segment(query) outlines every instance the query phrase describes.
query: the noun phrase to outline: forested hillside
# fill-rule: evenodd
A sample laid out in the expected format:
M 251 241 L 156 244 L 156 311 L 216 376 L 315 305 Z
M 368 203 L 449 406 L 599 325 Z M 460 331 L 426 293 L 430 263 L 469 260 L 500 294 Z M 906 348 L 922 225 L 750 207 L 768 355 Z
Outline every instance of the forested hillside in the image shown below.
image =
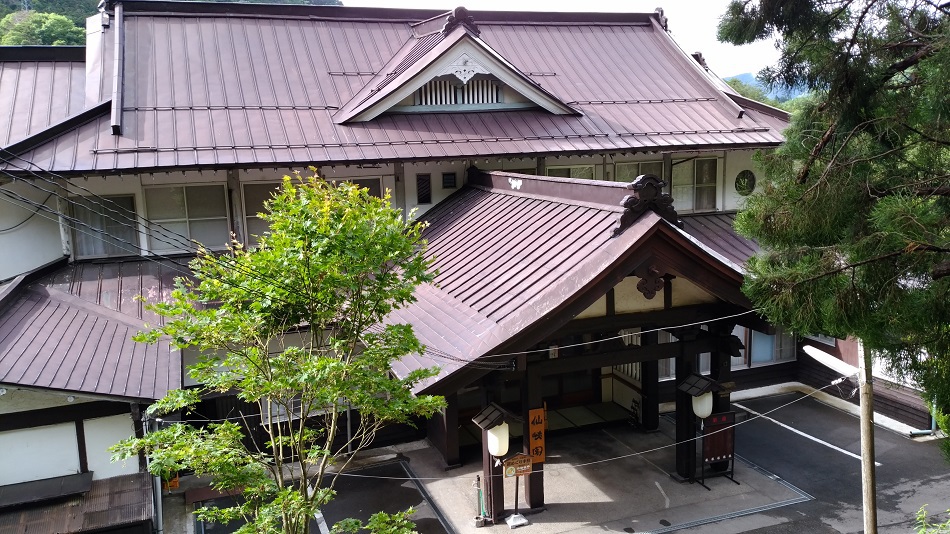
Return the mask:
M 0 0 L 0 45 L 32 45 L 81 44 L 84 37 L 85 19 L 97 11 L 98 0 Z M 341 0 L 260 0 L 260 3 L 317 5 L 343 5 Z M 62 19 L 41 14 L 52 14 L 65 16 L 73 25 L 68 24 Z M 259 0 L 241 0 L 245 2 L 255 2 Z M 204 0 L 218 2 L 229 0 Z

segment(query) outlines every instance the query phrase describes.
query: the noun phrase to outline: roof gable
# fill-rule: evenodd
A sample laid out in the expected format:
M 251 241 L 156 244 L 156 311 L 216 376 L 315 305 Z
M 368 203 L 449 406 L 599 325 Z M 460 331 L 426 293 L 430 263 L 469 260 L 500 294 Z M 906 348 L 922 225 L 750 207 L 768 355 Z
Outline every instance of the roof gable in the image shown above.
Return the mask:
M 568 179 L 475 170 L 470 174 L 469 185 L 425 214 L 429 225 L 424 234 L 429 243 L 426 253 L 438 271 L 434 284 L 418 289 L 416 302 L 393 313 L 388 321 L 411 324 L 426 349 L 424 353 L 405 357 L 393 369 L 400 375 L 421 367 L 440 366 L 440 375 L 420 384 L 419 391 L 442 392 L 468 384 L 486 365 L 478 360 L 525 349 L 547 336 L 587 308 L 627 276 L 654 268 L 695 283 L 706 297 L 742 307 L 751 306 L 740 290 L 743 276 L 736 266 L 679 229 L 676 213 L 643 182 L 626 183 Z
M 437 78 L 447 76 L 454 82 L 451 87 L 446 86 L 446 90 L 453 91 L 458 83 L 464 88 L 478 75 L 490 76 L 515 93 L 527 104 L 482 106 L 474 109 L 492 109 L 537 107 L 556 115 L 577 115 L 576 111 L 539 85 L 481 39 L 479 30 L 465 8 L 461 7 L 444 17 L 436 17 L 413 26 L 414 34 L 374 78 L 357 93 L 334 117 L 335 124 L 369 121 L 388 111 L 411 111 L 398 105 Z M 440 101 L 434 104 L 420 106 L 418 111 L 448 111 L 448 104 Z M 440 30 L 419 35 L 419 30 L 428 28 L 444 19 L 446 23 Z M 464 89 L 460 89 L 458 94 L 464 94 Z

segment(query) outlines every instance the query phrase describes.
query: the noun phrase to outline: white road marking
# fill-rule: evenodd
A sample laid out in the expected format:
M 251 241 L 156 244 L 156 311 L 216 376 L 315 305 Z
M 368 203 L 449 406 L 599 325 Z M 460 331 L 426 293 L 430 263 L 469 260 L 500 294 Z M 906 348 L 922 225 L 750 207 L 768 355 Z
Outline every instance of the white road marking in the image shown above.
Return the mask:
M 667 510 L 670 506 L 670 500 L 658 481 L 655 481 L 655 484 L 663 496 L 665 500 L 665 507 Z
M 315 519 L 317 520 L 319 531 L 320 529 L 321 534 L 329 534 L 330 530 L 321 511 L 319 511 L 315 515 Z
M 738 403 L 733 403 L 733 405 L 754 415 L 772 422 L 795 433 L 815 442 L 842 453 L 856 459 L 861 460 L 861 456 L 836 446 L 804 432 L 753 410 L 746 407 Z M 882 464 L 876 461 L 875 462 L 875 466 L 881 466 Z

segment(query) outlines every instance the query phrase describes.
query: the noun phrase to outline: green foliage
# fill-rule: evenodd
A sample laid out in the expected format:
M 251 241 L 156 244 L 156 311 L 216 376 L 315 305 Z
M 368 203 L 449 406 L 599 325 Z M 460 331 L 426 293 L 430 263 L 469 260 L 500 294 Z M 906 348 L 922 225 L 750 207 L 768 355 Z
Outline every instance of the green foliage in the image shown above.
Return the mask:
M 931 520 L 926 511 L 926 504 L 917 511 L 915 526 L 917 534 L 950 534 L 950 519 L 942 523 L 932 523 Z M 950 515 L 950 510 L 948 510 L 946 514 Z
M 745 291 L 770 319 L 800 332 L 856 337 L 895 371 L 915 379 L 940 413 L 950 410 L 950 176 L 950 138 L 947 134 L 950 105 L 950 23 L 946 6 L 891 0 L 836 1 L 801 0 L 762 0 L 755 2 L 733 1 L 720 26 L 720 36 L 738 44 L 779 32 L 781 61 L 759 75 L 778 85 L 807 87 L 813 93 L 799 103 L 783 147 L 759 158 L 767 173 L 762 194 L 749 198 L 744 211 L 737 216 L 737 229 L 756 240 L 768 251 L 750 261 Z
M 0 22 L 0 45 L 80 45 L 85 43 L 85 32 L 64 16 L 52 13 L 44 13 L 32 11 L 18 11 L 6 15 Z
M 409 517 L 416 512 L 412 507 L 405 511 L 389 514 L 381 512 L 372 515 L 366 524 L 354 519 L 343 520 L 334 525 L 330 534 L 358 534 L 364 530 L 372 534 L 417 534 L 414 524 Z
M 97 13 L 98 0 L 31 0 L 31 9 L 39 12 L 56 13 L 64 16 L 68 18 L 76 25 L 81 28 L 85 28 L 85 19 Z
M 762 88 L 745 82 L 737 78 L 726 80 L 726 83 L 742 96 L 768 105 L 781 108 L 782 104 L 776 100 L 769 97 L 767 93 Z
M 368 446 L 382 425 L 413 422 L 418 417 L 429 417 L 445 405 L 440 397 L 412 395 L 413 386 L 436 373 L 434 369 L 416 371 L 401 380 L 390 373 L 391 364 L 404 355 L 423 350 L 409 325 L 384 324 L 387 314 L 411 301 L 415 286 L 432 280 L 419 224 L 403 221 L 403 213 L 348 182 L 336 187 L 313 176 L 308 179 L 285 179 L 282 188 L 266 205 L 270 232 L 260 237 L 258 248 L 249 251 L 236 242 L 226 257 L 203 251 L 191 264 L 195 280 L 179 279 L 170 301 L 148 306 L 165 320 L 163 325 L 137 335 L 139 342 L 155 342 L 164 335 L 179 347 L 201 350 L 202 357 L 188 372 L 203 386 L 185 391 L 174 391 L 149 409 L 153 415 L 188 410 L 207 392 L 229 392 L 258 407 L 258 413 L 244 413 L 233 420 L 196 427 L 176 423 L 137 439 L 126 440 L 113 448 L 117 460 L 147 453 L 151 472 L 165 476 L 183 469 L 212 479 L 214 488 L 243 495 L 236 507 L 201 509 L 200 518 L 222 522 L 241 517 L 249 523 L 243 532 L 307 532 L 314 513 L 333 498 L 335 478 L 328 470 L 332 465 L 342 470 L 356 455 L 344 455 L 349 445 L 356 452 Z M 352 439 L 340 434 L 340 416 L 353 406 Z M 267 444 L 246 446 L 243 435 L 265 431 Z

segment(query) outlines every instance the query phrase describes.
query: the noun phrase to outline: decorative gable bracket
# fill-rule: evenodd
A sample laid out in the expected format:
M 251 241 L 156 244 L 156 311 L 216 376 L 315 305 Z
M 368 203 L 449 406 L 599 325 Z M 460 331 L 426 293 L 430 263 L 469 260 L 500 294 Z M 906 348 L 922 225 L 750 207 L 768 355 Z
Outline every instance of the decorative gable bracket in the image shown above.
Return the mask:
M 491 72 L 476 61 L 467 54 L 463 53 L 450 65 L 443 70 L 441 74 L 454 74 L 463 84 L 467 84 L 476 74 L 491 74 Z
M 673 206 L 673 200 L 670 194 L 663 192 L 666 183 L 655 175 L 640 175 L 625 187 L 634 191 L 633 193 L 624 197 L 621 204 L 624 209 L 619 222 L 613 232 L 614 236 L 618 235 L 631 225 L 647 210 L 651 210 L 665 220 L 679 228 L 683 228 L 683 224 Z

